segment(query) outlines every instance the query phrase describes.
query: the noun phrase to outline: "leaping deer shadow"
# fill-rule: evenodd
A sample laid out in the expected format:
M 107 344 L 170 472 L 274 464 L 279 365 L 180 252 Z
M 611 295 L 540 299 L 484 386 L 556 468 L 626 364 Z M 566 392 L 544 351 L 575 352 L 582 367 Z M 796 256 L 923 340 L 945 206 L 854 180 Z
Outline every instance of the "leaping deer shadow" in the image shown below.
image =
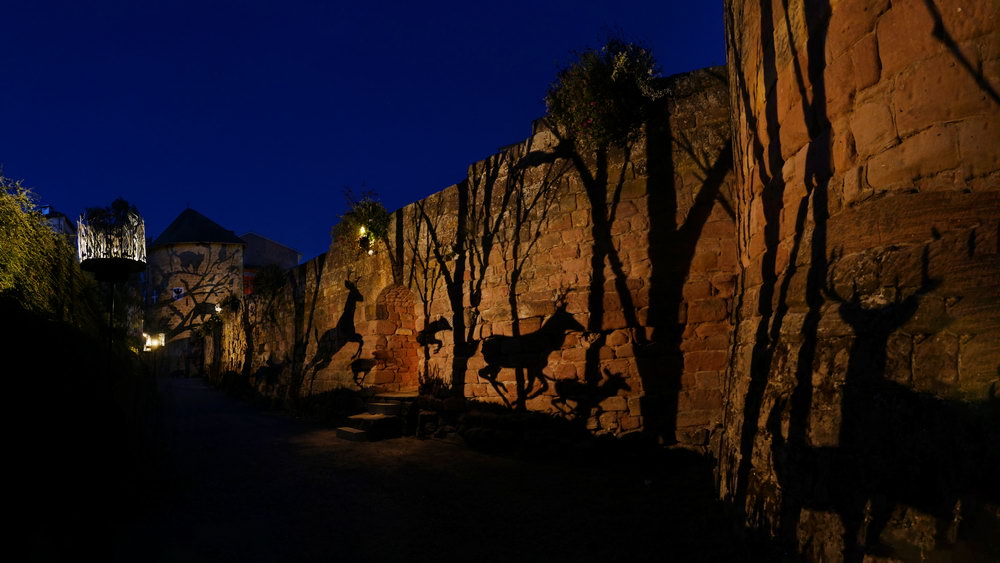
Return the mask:
M 365 300 L 354 282 L 347 280 L 344 285 L 349 291 L 343 311 L 336 325 L 319 336 L 316 329 L 317 349 L 306 370 L 312 371 L 313 375 L 330 364 L 334 355 L 338 352 L 347 344 L 353 342 L 359 344 L 356 352 L 352 355 L 352 359 L 358 358 L 361 354 L 364 342 L 362 335 L 356 331 L 354 318 L 358 302 Z

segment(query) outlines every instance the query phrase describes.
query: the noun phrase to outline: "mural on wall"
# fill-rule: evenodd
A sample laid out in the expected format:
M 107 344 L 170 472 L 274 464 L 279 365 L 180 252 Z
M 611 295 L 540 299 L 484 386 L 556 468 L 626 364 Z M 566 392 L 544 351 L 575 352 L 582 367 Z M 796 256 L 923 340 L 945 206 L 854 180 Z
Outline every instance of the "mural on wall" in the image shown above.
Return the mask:
M 190 337 L 193 329 L 217 313 L 215 305 L 230 295 L 239 295 L 242 271 L 242 250 L 238 245 L 205 244 L 177 244 L 155 249 L 151 252 L 148 267 L 151 314 L 154 330 L 166 332 L 168 341 Z

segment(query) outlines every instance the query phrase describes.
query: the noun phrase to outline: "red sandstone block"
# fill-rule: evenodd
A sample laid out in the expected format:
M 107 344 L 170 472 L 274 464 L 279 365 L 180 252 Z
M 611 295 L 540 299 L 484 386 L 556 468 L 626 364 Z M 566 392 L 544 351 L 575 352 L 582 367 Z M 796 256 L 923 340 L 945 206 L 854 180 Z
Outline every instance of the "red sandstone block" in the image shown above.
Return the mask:
M 963 172 L 967 176 L 982 176 L 1000 169 L 1000 151 L 998 147 L 1000 143 L 1000 117 L 995 111 L 987 116 L 967 119 L 958 125 L 958 140 Z
M 732 219 L 725 216 L 723 218 L 707 222 L 702 229 L 701 236 L 709 238 L 730 239 L 735 238 L 735 225 Z M 722 206 L 717 204 L 713 210 L 713 216 L 716 209 L 722 209 Z
M 930 13 L 922 2 L 895 2 L 890 10 L 880 17 L 877 26 L 877 32 L 879 51 L 885 77 L 890 77 L 914 62 L 944 49 L 944 45 L 933 36 L 934 22 Z
M 684 299 L 690 300 L 705 299 L 713 296 L 715 292 L 714 289 L 709 281 L 703 279 L 701 280 L 693 280 L 686 282 L 682 289 L 682 295 Z
M 710 321 L 718 321 L 727 318 L 728 313 L 725 300 L 721 299 L 706 299 L 689 302 L 687 309 L 687 322 L 696 323 Z
M 706 371 L 704 372 L 699 372 L 695 374 L 696 385 L 701 388 L 708 389 L 714 389 L 721 390 L 722 386 L 722 374 L 718 371 Z
M 847 171 L 844 175 L 843 179 L 842 196 L 845 204 L 850 205 L 854 203 L 865 199 L 872 194 L 872 190 L 867 184 L 864 177 L 865 169 L 862 165 Z
M 549 217 L 547 226 L 547 230 L 551 232 L 554 231 L 561 231 L 572 228 L 572 216 L 568 213 L 562 213 L 558 215 Z
M 994 110 L 995 104 L 951 52 L 942 52 L 935 56 L 918 62 L 911 68 L 900 74 L 896 81 L 891 101 L 896 110 L 895 119 L 899 134 L 904 136 L 938 122 L 955 120 L 977 115 L 990 115 Z M 978 65 L 978 53 L 973 48 L 967 55 L 973 65 Z
M 938 125 L 903 140 L 900 144 L 873 157 L 868 161 L 867 176 L 868 183 L 877 190 L 903 189 L 909 188 L 917 177 L 926 177 L 956 167 L 959 163 L 957 128 L 949 125 Z
M 847 52 L 833 59 L 828 63 L 824 73 L 824 84 L 826 92 L 826 109 L 829 116 L 836 116 L 846 113 L 853 103 L 856 91 L 854 85 L 854 72 L 853 61 Z M 800 105 L 797 113 L 802 120 L 802 110 Z
M 621 431 L 631 431 L 640 428 L 642 424 L 641 417 L 637 416 L 623 416 L 619 418 L 619 427 Z
M 713 413 L 710 411 L 700 410 L 696 410 L 689 404 L 685 404 L 682 409 L 681 401 L 679 401 L 676 419 L 676 425 L 678 428 L 693 427 L 702 427 L 707 426 L 713 422 Z
M 553 260 L 560 261 L 569 260 L 577 258 L 580 256 L 580 247 L 576 244 L 561 244 L 554 247 L 547 253 L 549 258 Z
M 617 220 L 625 219 L 634 215 L 640 211 L 632 201 L 621 201 L 617 207 L 615 216 Z
M 727 320 L 701 323 L 694 325 L 696 336 L 702 339 L 715 336 L 719 336 L 728 337 L 732 329 L 732 324 Z
M 879 82 L 881 71 L 881 63 L 879 57 L 876 33 L 868 33 L 850 48 L 850 56 L 854 73 L 854 83 L 856 90 L 860 91 Z
M 876 18 L 888 8 L 889 0 L 845 0 L 833 4 L 827 31 L 826 56 L 827 60 L 831 60 L 845 51 L 866 33 L 874 29 Z
M 727 297 L 733 295 L 735 291 L 736 276 L 731 273 L 724 272 L 722 273 L 714 273 L 709 280 L 719 297 Z M 732 255 L 733 265 L 735 267 L 735 249 L 726 254 Z
M 589 234 L 586 230 L 578 228 L 570 228 L 570 229 L 562 231 L 561 235 L 563 244 L 565 245 L 576 246 L 581 242 L 589 239 Z
M 549 366 L 553 374 L 556 379 L 573 379 L 577 377 L 577 371 L 575 365 L 571 363 L 558 363 L 553 366 Z
M 624 182 L 621 192 L 622 199 L 631 199 L 644 197 L 647 193 L 647 179 L 643 177 Z
M 647 232 L 650 225 L 648 216 L 642 213 L 638 213 L 628 218 L 628 221 L 630 230 L 635 231 Z
M 613 348 L 615 358 L 627 359 L 634 357 L 634 350 L 632 344 L 625 344 Z
M 631 340 L 628 331 L 624 330 L 616 330 L 607 336 L 605 343 L 609 346 L 619 346 L 627 343 Z
M 626 320 L 623 314 L 619 311 L 606 311 L 603 316 L 601 324 L 601 330 L 611 330 L 623 328 L 627 326 Z
M 855 104 L 855 109 L 850 119 L 851 129 L 855 142 L 855 147 L 859 157 L 866 158 L 896 144 L 898 140 L 892 114 L 884 98 L 876 96 Z
M 707 351 L 694 351 L 685 353 L 684 360 L 685 370 L 697 372 L 704 371 L 720 371 L 726 368 L 728 361 L 728 352 L 724 350 L 711 350 Z
M 609 397 L 600 403 L 600 406 L 606 411 L 614 412 L 627 410 L 627 402 L 624 397 L 614 396 L 613 397 Z

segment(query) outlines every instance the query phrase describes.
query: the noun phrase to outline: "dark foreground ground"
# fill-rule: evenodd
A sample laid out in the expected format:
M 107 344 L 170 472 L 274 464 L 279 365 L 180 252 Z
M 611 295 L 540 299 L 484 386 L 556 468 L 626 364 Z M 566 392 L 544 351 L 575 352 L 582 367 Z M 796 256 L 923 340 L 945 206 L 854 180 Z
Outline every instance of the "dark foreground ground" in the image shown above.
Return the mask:
M 281 413 L 264 411 L 210 388 L 196 379 L 161 379 L 165 451 L 154 494 L 137 497 L 136 507 L 116 529 L 112 552 L 116 561 L 276 561 L 742 561 L 752 557 L 737 543 L 712 494 L 711 476 L 700 457 L 684 452 L 673 453 L 655 470 L 638 462 L 530 460 L 480 453 L 443 441 L 405 438 L 372 443 L 353 443 L 337 439 L 334 429 L 315 426 Z

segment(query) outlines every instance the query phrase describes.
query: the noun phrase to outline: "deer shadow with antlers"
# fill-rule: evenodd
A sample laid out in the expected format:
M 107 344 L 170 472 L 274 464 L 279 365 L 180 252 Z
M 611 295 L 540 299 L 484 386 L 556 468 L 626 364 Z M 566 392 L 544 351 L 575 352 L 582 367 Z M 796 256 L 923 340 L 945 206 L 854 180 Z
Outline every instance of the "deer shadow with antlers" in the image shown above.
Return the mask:
M 803 508 L 834 511 L 842 518 L 845 561 L 861 561 L 866 555 L 894 551 L 880 539 L 897 506 L 908 506 L 934 516 L 938 525 L 935 541 L 952 546 L 958 538 L 958 523 L 962 518 L 962 503 L 996 502 L 998 490 L 989 477 L 990 467 L 996 468 L 998 436 L 990 427 L 988 407 L 942 399 L 886 379 L 888 338 L 916 314 L 922 297 L 937 288 L 940 282 L 928 276 L 928 247 L 922 253 L 922 285 L 904 298 L 901 294 L 888 303 L 879 296 L 863 296 L 855 289 L 850 299 L 840 296 L 829 281 L 823 292 L 838 305 L 838 316 L 854 330 L 842 392 L 839 438 L 836 447 L 810 447 L 804 439 L 804 429 L 790 429 L 786 440 L 781 431 L 783 416 L 796 396 L 778 400 L 769 414 L 767 424 L 773 436 L 772 451 L 776 473 L 783 491 L 783 521 L 790 534 L 797 528 Z M 900 552 L 892 555 L 910 558 L 921 554 Z
M 349 291 L 343 311 L 335 326 L 319 336 L 317 328 L 315 332 L 315 337 L 317 341 L 317 350 L 307 368 L 313 375 L 330 364 L 334 355 L 350 342 L 358 343 L 357 351 L 352 355 L 352 359 L 358 358 L 362 351 L 364 342 L 361 334 L 357 332 L 354 318 L 358 303 L 364 301 L 364 297 L 356 286 L 356 280 L 352 281 L 349 279 L 345 281 L 345 286 Z

